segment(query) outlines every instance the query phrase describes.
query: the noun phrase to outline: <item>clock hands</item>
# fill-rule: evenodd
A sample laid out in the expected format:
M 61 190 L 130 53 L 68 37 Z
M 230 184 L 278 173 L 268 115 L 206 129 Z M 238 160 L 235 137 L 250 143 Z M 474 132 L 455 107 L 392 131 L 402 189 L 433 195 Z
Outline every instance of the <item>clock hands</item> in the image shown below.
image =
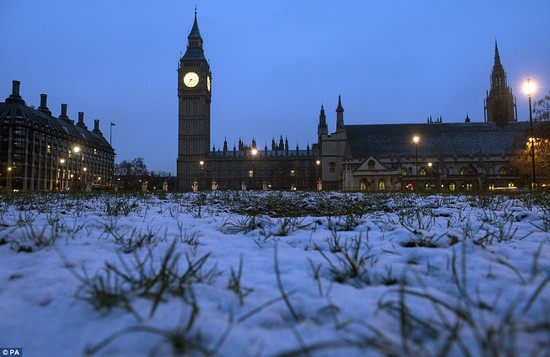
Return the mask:
M 184 76 L 183 81 L 186 86 L 191 88 L 197 86 L 199 82 L 199 77 L 196 73 L 192 72 L 189 72 Z

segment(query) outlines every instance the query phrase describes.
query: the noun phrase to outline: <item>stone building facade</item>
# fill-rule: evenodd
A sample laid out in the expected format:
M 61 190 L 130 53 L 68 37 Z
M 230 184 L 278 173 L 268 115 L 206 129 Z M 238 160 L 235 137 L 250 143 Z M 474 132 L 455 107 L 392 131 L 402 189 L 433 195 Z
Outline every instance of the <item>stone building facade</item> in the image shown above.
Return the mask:
M 494 67 L 491 76 L 491 88 L 485 101 L 485 122 L 473 123 L 467 115 L 463 123 L 444 123 L 441 117 L 434 121 L 430 118 L 422 124 L 345 125 L 343 118 L 343 108 L 339 97 L 336 113 L 336 131 L 329 135 L 323 106 L 319 117 L 318 130 L 323 186 L 332 189 L 357 190 L 399 190 L 478 191 L 501 189 L 516 189 L 525 185 L 525 178 L 519 177 L 508 164 L 517 151 L 524 147 L 528 137 L 529 122 L 517 122 L 515 101 L 511 90 L 507 85 L 506 74 L 501 63 L 497 44 L 495 43 Z
M 509 166 L 510 159 L 517 150 L 525 145 L 528 123 L 517 121 L 514 97 L 508 85 L 496 43 L 493 71 L 491 75 L 491 88 L 485 101 L 485 121 L 473 123 L 467 115 L 462 123 L 443 123 L 442 118 L 417 124 L 346 125 L 341 96 L 336 106 L 335 131 L 330 134 L 324 107 L 320 110 L 316 143 L 303 149 L 291 150 L 281 136 L 277 145 L 274 138 L 270 147 L 259 148 L 253 140 L 250 146 L 240 141 L 238 147 L 228 148 L 226 140 L 221 148 L 210 148 L 210 108 L 212 92 L 212 73 L 206 60 L 196 14 L 188 40 L 187 50 L 180 60 L 178 70 L 178 87 L 179 109 L 177 177 L 179 190 L 204 189 L 247 189 L 362 190 L 417 190 L 460 191 L 489 190 L 502 188 L 513 189 L 523 186 L 523 181 Z M 419 138 L 415 144 L 413 137 Z
M 61 115 L 55 118 L 47 106 L 47 94 L 41 94 L 40 106 L 36 109 L 27 105 L 20 95 L 20 81 L 13 81 L 12 93 L 4 102 L 0 102 L 0 185 L 3 189 L 16 190 L 48 191 L 57 190 L 89 190 L 93 187 L 102 188 L 111 186 L 114 167 L 114 150 L 104 137 L 99 127 L 99 120 L 95 120 L 93 129 L 89 130 L 84 121 L 84 113 L 80 112 L 76 125 L 67 115 L 67 104 L 61 104 Z
M 180 59 L 178 69 L 178 138 L 177 185 L 179 190 L 186 191 L 193 189 L 259 189 L 263 188 L 276 189 L 315 189 L 319 175 L 316 157 L 311 147 L 290 149 L 287 140 L 280 139 L 277 145 L 274 138 L 271 147 L 258 147 L 254 140 L 250 143 L 239 142 L 238 147 L 229 148 L 225 140 L 223 148 L 210 147 L 210 109 L 212 93 L 212 74 L 204 53 L 196 12 L 192 28 L 189 34 L 186 52 Z

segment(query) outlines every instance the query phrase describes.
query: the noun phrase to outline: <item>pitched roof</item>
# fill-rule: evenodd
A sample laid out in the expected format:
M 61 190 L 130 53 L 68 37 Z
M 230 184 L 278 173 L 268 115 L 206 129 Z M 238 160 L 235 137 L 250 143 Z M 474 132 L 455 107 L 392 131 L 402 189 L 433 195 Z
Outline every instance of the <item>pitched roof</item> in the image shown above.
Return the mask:
M 0 102 L 0 123 L 5 124 L 16 124 L 16 121 L 21 121 L 21 126 L 33 127 L 41 131 L 47 132 L 52 135 L 79 141 L 85 141 L 92 143 L 106 151 L 111 152 L 115 152 L 100 132 L 89 131 L 79 126 L 73 124 L 72 120 L 56 118 L 39 110 L 26 106 L 23 101 L 10 101 L 6 100 L 6 102 Z
M 182 56 L 183 59 L 196 60 L 200 60 L 205 59 L 204 51 L 202 47 L 188 47 L 183 57 Z
M 195 14 L 194 21 L 190 34 L 189 33 L 188 38 L 201 38 L 200 32 L 198 26 L 197 16 L 197 12 L 195 10 Z
M 372 156 L 377 158 L 415 155 L 415 145 L 412 140 L 413 136 L 419 136 L 418 151 L 418 156 L 432 156 L 437 157 L 441 155 L 447 156 L 484 155 L 499 155 L 510 154 L 514 148 L 523 146 L 528 135 L 529 122 L 513 122 L 504 127 L 500 127 L 493 123 L 455 123 L 401 124 L 361 125 L 346 125 L 346 130 L 348 146 L 351 157 L 356 158 L 365 158 Z

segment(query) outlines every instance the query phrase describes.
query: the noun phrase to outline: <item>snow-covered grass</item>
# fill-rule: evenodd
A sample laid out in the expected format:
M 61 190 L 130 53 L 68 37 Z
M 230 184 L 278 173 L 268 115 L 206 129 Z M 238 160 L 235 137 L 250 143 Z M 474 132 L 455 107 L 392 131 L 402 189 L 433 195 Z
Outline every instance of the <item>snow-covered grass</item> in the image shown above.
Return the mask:
M 0 205 L 0 347 L 22 347 L 26 356 L 131 356 L 148 355 L 291 356 L 403 356 L 407 355 L 428 356 L 546 356 L 550 355 L 550 198 L 549 194 L 483 195 L 443 195 L 271 192 L 214 192 L 210 193 L 126 195 L 2 194 Z

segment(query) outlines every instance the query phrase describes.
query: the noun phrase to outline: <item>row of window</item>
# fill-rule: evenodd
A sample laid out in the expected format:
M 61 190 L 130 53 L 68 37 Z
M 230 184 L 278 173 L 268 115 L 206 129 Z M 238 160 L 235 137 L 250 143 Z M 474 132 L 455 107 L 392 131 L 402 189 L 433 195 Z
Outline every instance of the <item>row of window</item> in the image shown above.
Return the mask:
M 462 176 L 471 175 L 472 173 L 470 169 L 465 167 L 461 167 L 458 172 Z M 413 175 L 413 167 L 403 168 L 401 172 L 403 176 Z M 431 169 L 421 167 L 418 172 L 419 176 L 427 176 Z M 500 175 L 507 175 L 511 172 L 508 168 L 503 166 L 503 167 L 499 168 L 498 173 Z M 329 173 L 336 173 L 336 162 L 329 162 Z M 369 169 L 374 169 L 375 163 L 371 159 L 368 164 Z M 446 168 L 444 170 L 446 174 L 451 174 L 454 169 Z M 479 173 L 487 174 L 487 170 L 485 168 L 481 168 Z
M 361 180 L 360 185 L 360 190 L 368 190 L 375 187 L 375 183 L 378 190 L 386 190 L 386 179 L 381 178 L 376 182 L 373 180 L 370 182 L 366 180 Z M 452 182 L 446 186 L 442 184 L 440 189 L 447 189 L 451 192 L 455 192 L 457 189 L 456 183 Z M 469 182 L 466 182 L 461 185 L 461 189 L 468 191 L 473 191 L 475 187 L 473 183 Z M 427 190 L 437 189 L 436 185 L 430 182 L 424 183 L 424 189 Z M 509 182 L 505 188 L 510 189 L 515 189 L 517 188 L 514 182 Z M 490 190 L 502 189 L 503 187 L 497 188 L 494 183 L 490 183 L 487 188 Z M 414 190 L 414 183 L 410 182 L 404 187 L 408 190 Z

